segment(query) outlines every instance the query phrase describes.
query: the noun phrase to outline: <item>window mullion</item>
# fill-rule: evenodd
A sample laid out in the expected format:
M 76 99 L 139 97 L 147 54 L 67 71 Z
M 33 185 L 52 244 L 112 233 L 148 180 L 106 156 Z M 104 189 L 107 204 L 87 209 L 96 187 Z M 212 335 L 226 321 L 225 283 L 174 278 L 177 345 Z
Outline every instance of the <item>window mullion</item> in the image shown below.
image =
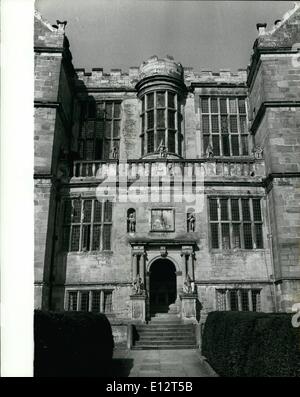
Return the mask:
M 242 311 L 243 310 L 242 303 L 242 294 L 240 289 L 238 289 L 237 292 L 238 308 L 239 311 Z
M 254 219 L 253 206 L 253 202 L 252 198 L 249 198 L 250 215 L 251 223 L 252 241 L 252 245 L 255 250 L 256 248 L 256 233 Z
M 244 154 L 242 152 L 242 146 L 241 135 L 241 131 L 240 112 L 239 107 L 237 102 L 237 122 L 238 134 L 239 156 L 240 155 Z M 238 101 L 239 98 L 237 98 L 237 101 Z
M 112 106 L 111 121 L 111 139 L 110 137 L 111 143 L 111 151 L 113 151 L 114 143 L 113 131 L 114 125 L 114 102 L 112 102 Z
M 230 123 L 230 98 L 228 97 L 226 98 L 227 114 L 226 113 L 227 121 L 227 130 L 228 140 L 229 150 L 231 154 L 231 141 L 230 136 L 231 132 Z
M 222 140 L 223 138 L 221 126 L 221 108 L 220 97 L 215 98 L 217 99 L 218 113 L 217 115 L 218 119 L 218 126 L 219 136 L 220 154 L 222 157 L 223 153 L 223 144 Z
M 100 237 L 101 235 L 100 242 L 100 251 L 103 251 L 103 247 L 104 231 L 104 205 L 105 201 L 106 200 L 102 199 L 101 212 L 101 224 L 100 228 L 101 232 Z
M 68 224 L 70 228 L 69 235 L 68 250 L 69 251 L 71 251 L 71 243 L 72 239 L 73 227 L 72 216 L 72 212 L 71 215 L 71 222 Z M 73 200 L 71 200 L 71 204 L 72 210 L 70 211 L 73 211 Z
M 178 128 L 178 96 L 176 92 L 174 99 L 175 103 L 175 116 L 174 114 L 175 120 L 175 151 L 178 155 L 179 154 L 178 141 L 178 135 L 179 137 Z
M 242 249 L 246 248 L 245 247 L 244 240 L 244 225 L 243 221 L 242 206 L 241 198 L 238 199 L 239 206 L 239 210 L 240 228 L 240 240 L 241 244 L 240 244 Z
M 222 249 L 223 244 L 222 240 L 222 236 L 221 219 L 221 211 L 220 198 L 217 198 L 217 203 L 218 221 L 218 241 L 219 249 Z
M 88 309 L 89 312 L 93 311 L 92 310 L 92 290 L 90 290 L 89 293 Z
M 232 250 L 234 242 L 233 239 L 233 227 L 232 222 L 231 205 L 231 198 L 229 198 L 228 200 L 227 207 L 228 205 L 228 210 L 229 226 L 230 242 L 230 247 Z
M 248 299 L 249 307 L 249 311 L 253 311 L 253 307 L 252 296 L 252 291 L 250 288 L 248 291 Z
M 153 97 L 154 107 L 153 111 L 154 119 L 153 127 L 154 131 L 153 132 L 154 136 L 153 141 L 154 139 L 154 145 L 153 152 L 155 152 L 156 151 L 158 147 L 157 136 L 157 92 L 155 92 L 157 91 L 153 92 Z
M 212 131 L 211 114 L 211 99 L 209 96 L 208 101 L 208 114 L 207 112 L 208 119 L 209 135 L 209 140 L 212 147 L 213 147 Z
M 144 152 L 147 153 L 148 153 L 148 106 L 147 95 L 145 95 L 144 98 L 145 103 L 144 104 L 144 129 L 145 133 L 144 142 Z
M 76 310 L 79 311 L 80 311 L 81 296 L 81 292 L 79 291 L 77 291 L 77 306 Z
M 95 199 L 92 200 L 91 214 L 90 225 L 91 225 L 90 228 L 90 245 L 89 250 L 92 251 L 93 247 L 93 239 L 94 223 L 94 207 Z
M 230 299 L 230 290 L 228 289 L 226 289 L 226 311 L 230 311 L 231 310 Z
M 83 210 L 84 206 L 84 200 L 81 200 L 81 204 L 80 221 L 80 226 L 79 243 L 79 251 L 83 250 L 82 249 L 82 237 L 83 231 L 82 233 L 83 227 L 83 218 L 84 214 Z

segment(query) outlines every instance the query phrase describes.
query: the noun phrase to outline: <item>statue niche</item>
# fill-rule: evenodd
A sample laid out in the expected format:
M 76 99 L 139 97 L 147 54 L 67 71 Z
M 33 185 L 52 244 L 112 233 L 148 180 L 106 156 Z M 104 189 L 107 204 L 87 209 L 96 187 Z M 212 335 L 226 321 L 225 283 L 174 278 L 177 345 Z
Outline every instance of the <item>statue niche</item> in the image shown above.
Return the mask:
M 195 224 L 196 220 L 194 212 L 194 209 L 190 208 L 187 213 L 187 232 L 194 232 L 195 230 Z
M 131 208 L 132 209 L 128 209 L 127 214 L 127 233 L 135 233 L 136 231 L 136 212 L 135 210 Z

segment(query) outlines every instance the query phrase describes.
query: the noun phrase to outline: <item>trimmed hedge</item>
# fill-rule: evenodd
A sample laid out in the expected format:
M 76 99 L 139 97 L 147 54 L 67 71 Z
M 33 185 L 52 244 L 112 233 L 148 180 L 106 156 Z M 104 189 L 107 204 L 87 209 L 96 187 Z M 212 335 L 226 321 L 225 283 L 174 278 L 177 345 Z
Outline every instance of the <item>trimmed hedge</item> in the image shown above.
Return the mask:
M 202 352 L 210 364 L 220 376 L 231 377 L 238 377 L 245 376 L 249 377 L 276 376 L 300 376 L 300 329 L 293 328 L 291 322 L 292 315 L 285 313 L 228 312 L 211 312 L 208 315 L 205 325 L 202 343 Z
M 114 344 L 111 327 L 106 315 L 82 312 L 49 312 L 36 310 L 34 314 L 34 341 L 35 345 L 34 358 L 34 376 L 39 377 L 56 377 L 107 376 L 111 364 Z

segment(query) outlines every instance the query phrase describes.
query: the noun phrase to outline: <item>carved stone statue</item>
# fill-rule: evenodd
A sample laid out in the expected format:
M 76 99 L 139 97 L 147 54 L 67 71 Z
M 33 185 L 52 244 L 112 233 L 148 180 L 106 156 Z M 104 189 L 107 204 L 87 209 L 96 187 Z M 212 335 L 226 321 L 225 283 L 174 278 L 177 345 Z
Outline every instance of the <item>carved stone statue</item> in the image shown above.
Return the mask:
M 160 146 L 159 144 L 158 151 L 159 153 L 161 158 L 163 158 L 167 157 L 167 149 L 163 142 L 161 140 Z
M 118 159 L 119 156 L 118 149 L 114 146 L 112 150 L 112 158 L 114 159 Z
M 133 295 L 141 295 L 143 294 L 145 290 L 144 285 L 142 281 L 141 277 L 137 276 L 133 283 L 132 289 Z
M 130 213 L 127 219 L 128 221 L 128 226 L 129 232 L 134 233 L 136 229 L 136 220 L 135 215 L 134 213 Z
M 193 213 L 189 214 L 189 215 L 187 219 L 188 223 L 188 231 L 194 232 L 195 230 L 195 217 Z
M 206 149 L 206 157 L 210 158 L 214 157 L 213 148 L 211 144 L 209 144 Z
M 189 275 L 187 275 L 185 281 L 184 280 L 183 292 L 187 294 L 190 294 L 195 292 L 195 285 L 194 280 L 191 279 Z
M 253 149 L 253 154 L 255 159 L 262 159 L 263 157 L 263 153 L 264 149 L 260 146 L 255 146 Z

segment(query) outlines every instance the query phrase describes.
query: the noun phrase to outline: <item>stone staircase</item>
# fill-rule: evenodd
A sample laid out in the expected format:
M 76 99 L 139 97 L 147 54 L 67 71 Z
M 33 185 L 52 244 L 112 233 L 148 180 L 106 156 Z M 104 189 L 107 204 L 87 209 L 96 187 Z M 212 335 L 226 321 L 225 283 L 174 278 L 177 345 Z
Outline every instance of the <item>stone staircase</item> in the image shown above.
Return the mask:
M 170 349 L 194 349 L 198 347 L 196 339 L 195 326 L 194 324 L 184 324 L 177 314 L 169 313 L 156 313 L 151 319 L 151 321 L 147 324 L 136 325 L 134 328 L 133 337 L 133 345 L 132 349 L 140 350 L 151 349 L 155 350 Z

